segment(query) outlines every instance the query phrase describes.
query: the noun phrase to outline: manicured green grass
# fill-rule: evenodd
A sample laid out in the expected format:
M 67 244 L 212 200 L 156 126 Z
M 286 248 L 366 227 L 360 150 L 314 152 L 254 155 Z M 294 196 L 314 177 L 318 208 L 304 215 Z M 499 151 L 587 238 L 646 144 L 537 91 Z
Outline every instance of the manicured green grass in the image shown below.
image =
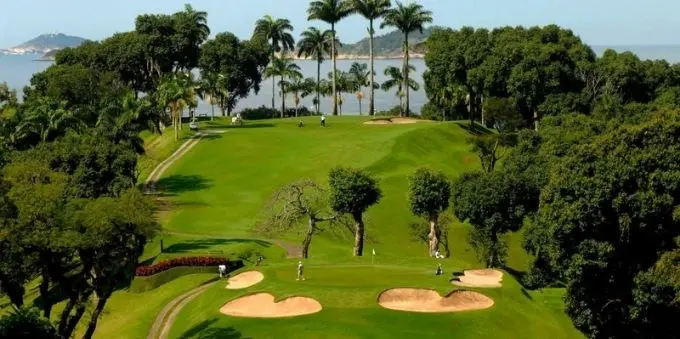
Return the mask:
M 418 221 L 408 209 L 408 178 L 420 165 L 442 170 L 453 180 L 463 172 L 480 168 L 479 161 L 465 142 L 470 134 L 456 122 L 444 123 L 425 122 L 407 125 L 364 125 L 361 117 L 329 117 L 327 128 L 320 128 L 317 117 L 309 117 L 304 128 L 297 128 L 297 119 L 249 122 L 244 127 L 231 128 L 226 120 L 202 123 L 202 128 L 226 130 L 224 134 L 207 137 L 171 166 L 156 187 L 164 192 L 171 208 L 162 218 L 165 252 L 160 254 L 160 237 L 148 246 L 142 259 L 151 262 L 177 256 L 221 253 L 230 257 L 266 255 L 265 266 L 261 267 L 266 278 L 261 284 L 245 291 L 228 291 L 220 283 L 187 305 L 173 328 L 171 338 L 308 337 L 350 338 L 355 337 L 455 337 L 580 338 L 563 312 L 562 291 L 525 292 L 513 277 L 506 275 L 503 289 L 482 291 L 497 302 L 493 309 L 452 314 L 414 314 L 381 309 L 376 302 L 378 294 L 386 288 L 404 286 L 432 288 L 444 293 L 454 290 L 445 277 L 434 277 L 435 262 L 427 256 L 426 246 L 412 239 L 408 224 Z M 352 258 L 352 234 L 341 228 L 315 236 L 307 263 L 308 281 L 300 285 L 293 280 L 296 260 L 286 259 L 284 250 L 255 231 L 265 203 L 275 189 L 296 180 L 308 178 L 326 186 L 328 172 L 334 165 L 364 168 L 376 176 L 383 191 L 382 202 L 368 210 L 365 216 L 367 239 L 364 258 Z M 321 313 L 300 318 L 259 320 L 228 317 L 218 313 L 219 308 L 230 299 L 255 291 L 266 291 L 278 297 L 305 295 L 318 299 L 325 307 Z M 450 226 L 449 239 L 452 256 L 444 261 L 448 277 L 451 271 L 481 266 L 467 242 L 469 226 L 456 221 Z M 141 324 L 124 324 L 115 317 L 102 319 L 96 338 L 111 338 L 109 330 L 118 326 L 123 334 L 144 337 L 153 318 L 152 311 L 140 315 Z M 525 271 L 529 258 L 521 248 L 521 234 L 509 235 L 509 263 L 514 270 Z M 146 300 L 155 305 L 168 299 L 162 293 L 178 295 L 184 286 L 174 281 L 148 293 Z M 126 300 L 110 306 L 111 314 L 124 311 L 126 304 L 141 300 L 126 293 Z M 297 231 L 277 237 L 298 244 L 303 238 Z M 370 254 L 372 249 L 376 249 L 375 267 Z
M 143 183 L 151 173 L 155 167 L 168 157 L 187 140 L 188 137 L 194 134 L 186 124 L 181 132 L 177 141 L 174 140 L 174 135 L 171 127 L 167 129 L 161 134 L 155 134 L 148 131 L 141 132 L 140 137 L 144 140 L 145 150 L 145 154 L 139 158 L 137 167 L 138 171 L 138 182 Z
M 346 265 L 330 266 L 323 264 L 307 264 L 307 281 L 295 282 L 295 262 L 286 265 L 265 266 L 260 268 L 266 277 L 263 282 L 246 290 L 232 291 L 225 289 L 225 283 L 220 283 L 212 287 L 203 295 L 186 306 L 180 313 L 171 333 L 172 338 L 394 338 L 580 338 L 580 334 L 569 324 L 565 315 L 551 310 L 559 305 L 560 291 L 526 292 L 512 277 L 506 277 L 502 289 L 476 289 L 495 300 L 495 304 L 491 309 L 456 313 L 424 314 L 395 311 L 382 308 L 377 304 L 377 296 L 384 290 L 395 287 L 432 288 L 444 295 L 455 289 L 448 281 L 448 276 L 434 276 L 433 267 L 396 265 L 358 266 Z M 279 319 L 252 319 L 225 316 L 219 313 L 219 308 L 230 300 L 243 295 L 257 292 L 272 293 L 278 299 L 299 295 L 314 298 L 324 306 L 322 311 L 312 315 Z

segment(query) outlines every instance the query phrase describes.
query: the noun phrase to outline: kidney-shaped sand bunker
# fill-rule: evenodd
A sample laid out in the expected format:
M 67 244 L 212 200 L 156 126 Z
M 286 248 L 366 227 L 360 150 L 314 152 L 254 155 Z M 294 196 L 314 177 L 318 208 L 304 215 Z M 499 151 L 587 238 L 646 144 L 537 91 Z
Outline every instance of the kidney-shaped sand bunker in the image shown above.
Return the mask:
M 322 305 L 314 299 L 303 297 L 291 297 L 275 302 L 275 297 L 268 293 L 259 293 L 242 297 L 229 302 L 220 309 L 220 312 L 226 315 L 241 317 L 264 318 L 270 318 L 289 317 L 305 315 L 316 313 L 322 311 Z
M 485 309 L 490 308 L 495 303 L 492 299 L 480 293 L 469 291 L 454 291 L 444 297 L 440 296 L 438 292 L 432 290 L 408 288 L 396 288 L 387 290 L 380 294 L 378 301 L 381 306 L 388 309 L 404 311 L 428 313 L 435 313 L 458 312 Z
M 250 272 L 245 272 L 228 279 L 226 289 L 242 289 L 247 288 L 256 284 L 260 282 L 264 279 L 264 275 L 262 273 L 255 271 L 248 271 Z

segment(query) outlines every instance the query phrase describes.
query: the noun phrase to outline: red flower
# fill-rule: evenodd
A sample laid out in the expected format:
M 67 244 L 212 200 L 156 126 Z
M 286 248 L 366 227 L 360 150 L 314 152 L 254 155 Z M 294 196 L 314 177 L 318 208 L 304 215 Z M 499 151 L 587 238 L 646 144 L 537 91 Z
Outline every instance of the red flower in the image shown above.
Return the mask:
M 181 257 L 159 262 L 153 265 L 147 266 L 140 266 L 136 268 L 135 275 L 138 276 L 150 276 L 167 270 L 174 267 L 187 266 L 193 267 L 200 266 L 217 266 L 223 264 L 227 266 L 228 270 L 231 270 L 241 266 L 239 262 L 230 262 L 227 258 L 217 257 Z

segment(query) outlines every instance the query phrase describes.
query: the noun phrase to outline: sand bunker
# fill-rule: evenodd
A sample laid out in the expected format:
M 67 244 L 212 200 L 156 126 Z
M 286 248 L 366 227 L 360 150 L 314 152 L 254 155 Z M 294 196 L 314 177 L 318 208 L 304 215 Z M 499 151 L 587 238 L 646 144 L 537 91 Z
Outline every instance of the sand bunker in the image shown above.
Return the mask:
M 491 307 L 495 303 L 492 299 L 480 293 L 468 291 L 454 291 L 445 297 L 441 297 L 436 291 L 423 289 L 401 288 L 387 290 L 379 296 L 378 302 L 383 307 L 394 310 L 427 313 L 436 313 L 457 312 L 486 309 Z
M 220 310 L 221 313 L 232 316 L 241 317 L 264 318 L 270 318 L 289 317 L 305 315 L 316 313 L 322 311 L 322 305 L 317 301 L 313 299 L 305 297 L 291 297 L 276 302 L 273 295 L 266 293 L 259 293 L 236 299 L 224 305 Z
M 233 290 L 238 289 L 242 289 L 247 288 L 256 284 L 260 282 L 264 279 L 264 275 L 262 273 L 255 271 L 248 271 L 250 272 L 245 272 L 228 279 L 228 283 L 226 287 L 227 289 L 231 289 Z
M 402 118 L 396 117 L 398 118 L 382 119 L 372 120 L 364 122 L 364 124 L 373 125 L 399 124 L 411 124 L 415 123 L 424 122 L 425 120 L 409 118 Z
M 479 270 L 465 270 L 463 276 L 459 276 L 457 280 L 451 281 L 454 285 L 466 287 L 487 288 L 498 288 L 502 287 L 501 280 L 502 282 L 503 273 L 500 271 L 492 269 L 483 269 Z

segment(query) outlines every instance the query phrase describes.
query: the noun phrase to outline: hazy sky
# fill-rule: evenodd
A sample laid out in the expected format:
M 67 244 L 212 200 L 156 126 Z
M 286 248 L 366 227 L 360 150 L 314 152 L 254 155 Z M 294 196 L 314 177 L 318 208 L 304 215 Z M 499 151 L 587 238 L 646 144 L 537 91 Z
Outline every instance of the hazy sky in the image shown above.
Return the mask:
M 231 31 L 244 39 L 251 34 L 254 22 L 265 14 L 289 18 L 296 28 L 295 35 L 311 25 L 326 25 L 320 22 L 306 22 L 307 0 L 0 0 L 0 47 L 14 46 L 44 33 L 59 32 L 95 40 L 104 38 L 116 32 L 133 30 L 136 15 L 143 13 L 171 13 L 182 9 L 184 3 L 190 3 L 197 9 L 209 12 L 209 24 L 213 32 Z M 494 27 L 506 25 L 542 25 L 554 23 L 572 29 L 588 43 L 596 45 L 680 44 L 680 21 L 676 18 L 680 10 L 680 1 L 676 0 L 418 0 L 427 8 L 434 12 L 434 24 L 457 28 L 464 25 L 479 27 Z M 340 23 L 337 28 L 340 38 L 346 42 L 353 42 L 365 36 L 366 31 L 364 19 L 353 17 Z

